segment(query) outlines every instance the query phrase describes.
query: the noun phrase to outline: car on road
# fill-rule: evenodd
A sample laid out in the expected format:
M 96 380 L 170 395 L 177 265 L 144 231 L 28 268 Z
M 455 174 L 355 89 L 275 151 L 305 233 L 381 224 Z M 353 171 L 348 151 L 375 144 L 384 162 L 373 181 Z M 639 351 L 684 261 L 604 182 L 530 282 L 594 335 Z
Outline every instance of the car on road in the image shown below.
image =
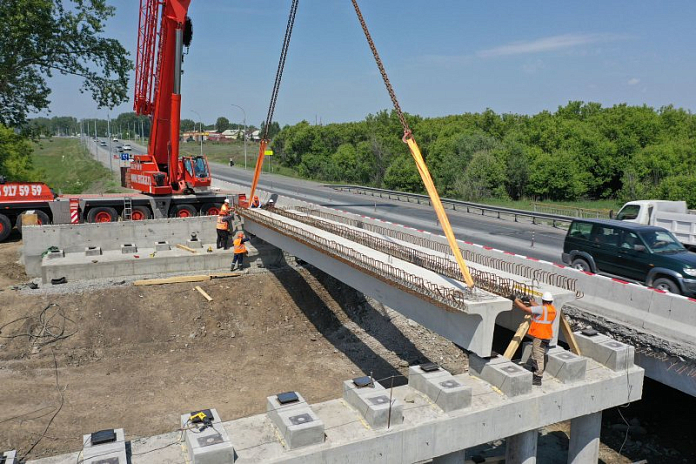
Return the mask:
M 107 145 L 105 141 L 101 141 L 100 144 L 100 146 L 105 146 Z
M 132 150 L 132 148 L 130 144 L 124 144 L 122 148 L 122 150 Z
M 118 138 L 115 137 L 111 140 L 114 142 L 118 142 Z
M 696 297 L 696 254 L 689 251 L 666 229 L 655 226 L 649 226 L 615 220 L 576 219 L 571 223 L 564 241 L 562 257 L 563 262 L 577 269 L 588 272 L 607 274 L 638 282 L 663 291 Z

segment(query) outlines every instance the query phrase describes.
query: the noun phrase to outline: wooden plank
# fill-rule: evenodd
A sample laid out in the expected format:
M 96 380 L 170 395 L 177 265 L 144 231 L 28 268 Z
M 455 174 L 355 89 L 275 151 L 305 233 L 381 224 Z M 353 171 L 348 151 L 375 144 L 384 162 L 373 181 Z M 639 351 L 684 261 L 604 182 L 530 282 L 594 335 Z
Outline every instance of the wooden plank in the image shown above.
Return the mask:
M 210 277 L 212 279 L 218 279 L 232 277 L 237 277 L 242 275 L 241 273 L 235 272 L 225 272 L 223 273 L 219 273 L 211 274 Z
M 197 250 L 181 244 L 177 244 L 176 247 L 183 250 L 188 251 L 195 254 L 196 252 L 197 254 Z
M 577 355 L 582 356 L 581 351 L 578 345 L 566 316 L 561 312 L 560 326 L 563 334 L 570 348 L 571 352 Z
M 503 356 L 511 360 L 521 343 L 528 331 L 531 324 L 531 315 L 526 315 L 523 322 L 519 326 L 510 343 L 504 353 Z
M 209 302 L 213 300 L 200 286 L 195 286 L 195 289 Z
M 194 282 L 198 282 L 210 280 L 212 276 L 206 275 L 195 275 L 193 276 L 181 276 L 166 278 L 157 279 L 139 280 L 134 282 L 134 286 L 142 286 L 159 285 L 177 283 Z

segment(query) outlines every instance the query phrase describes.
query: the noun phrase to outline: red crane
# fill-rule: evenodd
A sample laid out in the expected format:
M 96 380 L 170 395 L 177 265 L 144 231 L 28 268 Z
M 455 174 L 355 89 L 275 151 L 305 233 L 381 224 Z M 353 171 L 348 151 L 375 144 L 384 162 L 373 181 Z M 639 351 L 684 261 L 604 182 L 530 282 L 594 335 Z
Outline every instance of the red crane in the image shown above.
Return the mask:
M 145 193 L 159 195 L 195 193 L 197 188 L 210 187 L 211 179 L 207 159 L 203 156 L 179 157 L 181 94 L 181 71 L 183 59 L 183 47 L 191 42 L 191 24 L 187 14 L 191 0 L 141 0 L 138 36 L 134 109 L 138 115 L 148 115 L 151 119 L 151 130 L 147 155 L 136 155 L 126 177 L 131 187 Z

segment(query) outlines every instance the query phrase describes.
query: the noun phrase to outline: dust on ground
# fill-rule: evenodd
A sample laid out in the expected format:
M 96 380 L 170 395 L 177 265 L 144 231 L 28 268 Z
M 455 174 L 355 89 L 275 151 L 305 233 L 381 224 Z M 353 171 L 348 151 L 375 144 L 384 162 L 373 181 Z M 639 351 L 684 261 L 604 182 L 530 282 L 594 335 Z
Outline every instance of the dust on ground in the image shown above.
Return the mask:
M 18 449 L 18 455 L 34 458 L 80 450 L 82 433 L 123 426 L 129 439 L 177 430 L 180 413 L 215 406 L 226 421 L 264 412 L 265 396 L 288 390 L 299 390 L 311 404 L 340 397 L 342 380 L 370 373 L 377 379 L 397 376 L 396 385 L 405 383 L 408 365 L 434 360 L 455 374 L 467 371 L 467 355 L 453 344 L 312 267 L 293 267 L 204 282 L 142 287 L 127 285 L 90 289 L 83 286 L 71 293 L 8 290 L 29 280 L 18 262 L 19 241 L 0 244 L 0 385 L 0 449 Z M 640 451 L 644 444 L 633 435 L 624 447 L 625 458 L 617 453 L 625 434 L 605 412 L 600 459 L 606 463 L 629 463 L 648 456 L 651 463 L 688 462 L 689 457 L 662 445 L 657 434 L 651 439 L 656 451 Z M 539 444 L 540 462 L 566 462 L 569 426 L 565 423 L 542 429 Z M 481 454 L 504 454 L 503 442 L 481 446 Z M 194 289 L 199 284 L 214 300 L 208 302 Z M 638 424 L 653 435 L 652 424 Z

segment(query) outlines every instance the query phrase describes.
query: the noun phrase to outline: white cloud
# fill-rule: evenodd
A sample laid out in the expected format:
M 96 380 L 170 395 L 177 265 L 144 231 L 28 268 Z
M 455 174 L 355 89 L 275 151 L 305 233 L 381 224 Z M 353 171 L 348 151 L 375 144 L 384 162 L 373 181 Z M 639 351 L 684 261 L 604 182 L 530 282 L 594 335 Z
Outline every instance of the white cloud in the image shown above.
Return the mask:
M 627 39 L 627 36 L 612 34 L 566 34 L 555 36 L 541 38 L 530 41 L 518 41 L 489 49 L 478 51 L 476 55 L 483 58 L 492 57 L 514 55 L 537 53 L 559 50 L 595 43 L 602 43 Z
M 634 78 L 629 79 L 627 82 L 628 85 L 631 86 L 638 85 L 636 84 L 640 83 L 640 79 L 634 77 Z

